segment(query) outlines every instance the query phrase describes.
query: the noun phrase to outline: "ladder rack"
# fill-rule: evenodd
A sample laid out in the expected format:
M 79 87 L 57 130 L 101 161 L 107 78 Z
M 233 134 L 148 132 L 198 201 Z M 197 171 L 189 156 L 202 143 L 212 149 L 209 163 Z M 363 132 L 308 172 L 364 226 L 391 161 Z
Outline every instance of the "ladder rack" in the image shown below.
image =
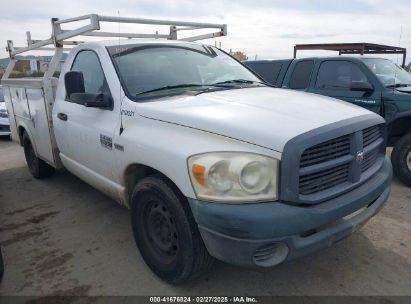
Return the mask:
M 136 18 L 105 16 L 94 14 L 80 16 L 61 20 L 57 18 L 51 18 L 52 34 L 50 38 L 43 40 L 32 40 L 30 32 L 26 32 L 27 40 L 27 46 L 20 47 L 14 46 L 12 40 L 8 40 L 6 49 L 8 52 L 11 60 L 2 79 L 7 79 L 14 67 L 16 61 L 15 56 L 19 54 L 33 50 L 53 50 L 55 53 L 47 71 L 43 77 L 51 77 L 56 69 L 63 51 L 71 49 L 63 46 L 74 46 L 85 42 L 83 41 L 73 41 L 68 39 L 79 36 L 109 37 L 138 38 L 166 39 L 170 40 L 193 41 L 219 37 L 227 35 L 227 24 L 221 24 L 190 22 Z M 100 22 L 136 24 L 169 26 L 169 32 L 160 34 L 156 31 L 154 34 L 132 33 L 126 33 L 104 32 L 100 31 Z M 179 31 L 192 31 L 201 29 L 217 29 L 217 31 L 205 34 L 191 36 L 180 39 L 176 36 Z M 86 21 L 90 21 L 86 25 L 70 30 L 62 30 L 61 25 L 81 21 Z

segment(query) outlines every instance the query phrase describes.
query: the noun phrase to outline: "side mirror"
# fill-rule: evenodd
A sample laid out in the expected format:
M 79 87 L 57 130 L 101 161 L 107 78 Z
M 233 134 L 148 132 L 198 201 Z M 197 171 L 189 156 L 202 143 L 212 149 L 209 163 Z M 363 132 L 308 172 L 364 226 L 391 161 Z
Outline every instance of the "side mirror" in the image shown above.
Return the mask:
M 368 82 L 356 81 L 352 81 L 350 85 L 350 90 L 353 91 L 357 91 L 370 92 L 374 91 L 374 87 Z
M 99 94 L 85 93 L 85 90 L 83 73 L 79 71 L 68 71 L 64 76 L 65 85 L 67 97 L 71 102 L 83 105 L 87 107 L 91 107 L 107 109 L 113 109 L 113 102 L 112 98 L 110 94 Z
M 83 73 L 79 71 L 69 71 L 64 75 L 65 87 L 67 96 L 70 100 L 72 94 L 75 93 L 85 93 L 85 89 L 84 82 Z

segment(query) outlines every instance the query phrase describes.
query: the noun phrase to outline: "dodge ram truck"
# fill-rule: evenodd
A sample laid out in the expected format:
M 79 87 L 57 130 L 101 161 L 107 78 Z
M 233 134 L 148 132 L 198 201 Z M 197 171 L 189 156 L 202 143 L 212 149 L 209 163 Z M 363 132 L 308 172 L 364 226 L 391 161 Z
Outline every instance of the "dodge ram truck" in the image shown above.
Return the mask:
M 64 20 L 52 19 L 53 35 L 51 40 L 33 42 L 26 47 L 14 47 L 12 41 L 8 41 L 11 63 L 6 72 L 11 72 L 15 54 L 53 44 L 56 52 L 43 79 L 9 79 L 7 73 L 2 81 L 10 117 L 13 138 L 23 146 L 29 171 L 36 178 L 50 177 L 56 169 L 65 169 L 130 209 L 132 231 L 142 257 L 153 272 L 168 283 L 181 284 L 199 275 L 211 267 L 214 258 L 236 265 L 254 267 L 271 267 L 328 247 L 350 235 L 362 226 L 384 206 L 390 193 L 392 173 L 391 164 L 385 155 L 386 127 L 382 117 L 363 108 L 318 95 L 273 88 L 225 52 L 215 47 L 189 41 L 225 34 L 226 25 L 169 22 L 171 26 L 167 40 L 160 40 L 157 32 L 152 39 L 127 39 L 104 42 L 73 43 L 64 39 L 80 34 L 98 33 L 99 23 L 103 21 L 162 24 L 166 21 L 86 15 L 81 18 L 91 20 L 90 26 L 70 31 L 62 31 L 60 25 L 79 18 Z M 181 28 L 202 26 L 221 28 L 220 32 L 177 40 L 175 33 Z M 62 53 L 63 44 L 78 44 L 70 51 L 58 79 L 51 77 Z M 139 35 L 131 33 L 123 36 L 134 38 Z
M 387 121 L 387 134 L 388 146 L 393 148 L 391 157 L 394 173 L 405 185 L 411 187 L 411 75 L 403 69 L 388 59 L 364 57 L 340 56 L 336 57 L 292 59 L 288 60 L 275 60 L 245 61 L 245 65 L 261 76 L 267 82 L 278 87 L 304 91 L 337 98 L 361 106 L 382 116 Z

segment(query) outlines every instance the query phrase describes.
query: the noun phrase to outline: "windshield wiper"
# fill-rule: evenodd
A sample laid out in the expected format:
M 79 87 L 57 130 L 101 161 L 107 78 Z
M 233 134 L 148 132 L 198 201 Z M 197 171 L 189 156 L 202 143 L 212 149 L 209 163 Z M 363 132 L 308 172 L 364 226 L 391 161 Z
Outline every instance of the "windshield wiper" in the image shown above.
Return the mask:
M 385 87 L 389 88 L 393 88 L 406 87 L 411 86 L 411 84 L 397 83 L 398 84 L 388 85 Z
M 204 90 L 209 90 L 210 86 L 211 87 L 230 88 L 229 84 L 252 84 L 256 83 L 270 86 L 270 85 L 263 82 L 254 81 L 241 79 L 232 79 L 234 80 L 229 80 L 221 82 L 209 84 L 183 84 L 168 86 L 161 87 L 154 89 L 142 92 L 136 94 L 136 96 L 142 95 L 148 93 L 166 90 L 174 89 L 178 88 L 201 87 L 205 87 Z
M 181 84 L 177 85 L 167 86 L 157 88 L 155 89 L 150 90 L 141 92 L 136 94 L 136 95 L 140 95 L 148 93 L 160 91 L 174 89 L 179 88 L 196 87 L 200 87 L 209 86 L 211 85 L 195 84 Z
M 229 80 L 215 83 L 214 85 L 229 84 L 233 83 L 234 84 L 253 84 L 255 83 L 267 85 L 265 84 L 267 83 L 255 81 L 242 79 L 231 79 L 233 80 Z

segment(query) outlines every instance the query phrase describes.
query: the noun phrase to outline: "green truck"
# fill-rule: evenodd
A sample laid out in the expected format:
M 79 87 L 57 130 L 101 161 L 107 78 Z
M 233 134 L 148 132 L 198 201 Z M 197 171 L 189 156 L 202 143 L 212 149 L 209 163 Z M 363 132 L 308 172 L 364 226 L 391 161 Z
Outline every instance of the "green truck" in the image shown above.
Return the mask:
M 312 93 L 324 95 L 346 101 L 365 108 L 379 114 L 387 121 L 387 140 L 388 146 L 393 147 L 391 158 L 395 175 L 406 185 L 411 187 L 411 75 L 406 71 L 388 59 L 366 57 L 336 56 L 334 57 L 308 58 L 299 59 L 244 61 L 243 63 L 268 83 L 286 89 L 300 90 Z

